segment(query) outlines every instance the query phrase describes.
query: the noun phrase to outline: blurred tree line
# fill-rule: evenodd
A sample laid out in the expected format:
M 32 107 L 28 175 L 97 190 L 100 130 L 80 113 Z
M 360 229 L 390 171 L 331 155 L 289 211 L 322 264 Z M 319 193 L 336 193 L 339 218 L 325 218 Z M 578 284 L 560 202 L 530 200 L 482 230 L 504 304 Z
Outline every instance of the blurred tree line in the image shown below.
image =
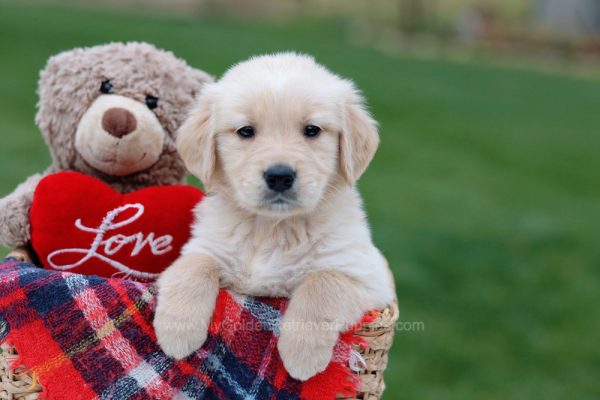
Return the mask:
M 443 40 L 454 40 L 474 44 L 482 44 L 496 46 L 561 46 L 600 54 L 600 0 L 368 0 L 141 0 L 56 0 L 57 2 L 81 5 L 127 7 L 202 17 L 272 18 L 277 19 L 299 17 L 322 17 L 344 19 L 359 27 L 360 32 L 367 32 L 367 36 L 377 36 L 377 32 L 395 32 L 405 39 L 412 36 L 427 35 Z

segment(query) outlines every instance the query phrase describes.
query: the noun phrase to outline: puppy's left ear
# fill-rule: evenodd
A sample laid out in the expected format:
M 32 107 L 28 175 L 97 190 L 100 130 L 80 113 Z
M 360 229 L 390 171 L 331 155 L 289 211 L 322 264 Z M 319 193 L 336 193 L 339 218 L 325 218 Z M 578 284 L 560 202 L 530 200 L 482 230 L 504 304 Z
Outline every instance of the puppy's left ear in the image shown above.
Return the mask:
M 355 92 L 351 97 L 351 101 L 346 104 L 344 113 L 345 113 L 344 127 L 340 137 L 340 169 L 343 177 L 349 185 L 353 185 L 360 177 L 364 172 L 371 161 L 376 151 L 379 144 L 378 124 L 367 110 L 362 97 L 359 93 Z

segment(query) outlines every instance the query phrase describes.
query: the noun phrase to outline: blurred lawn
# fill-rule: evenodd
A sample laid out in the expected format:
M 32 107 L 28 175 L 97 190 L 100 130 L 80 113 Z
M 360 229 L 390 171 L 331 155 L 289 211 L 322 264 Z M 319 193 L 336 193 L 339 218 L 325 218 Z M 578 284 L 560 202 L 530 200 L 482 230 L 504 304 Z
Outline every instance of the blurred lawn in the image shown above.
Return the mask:
M 0 194 L 8 193 L 25 177 L 44 168 L 50 162 L 47 150 L 34 124 L 36 77 L 48 56 L 65 49 L 110 41 L 145 40 L 173 51 L 194 65 L 219 76 L 229 65 L 252 54 L 291 49 L 309 52 L 336 72 L 354 78 L 366 94 L 381 127 L 383 145 L 361 185 L 377 245 L 383 250 L 395 270 L 402 320 L 425 322 L 424 332 L 398 332 L 388 371 L 386 399 L 600 399 L 599 288 L 600 268 L 600 82 L 518 70 L 390 57 L 348 42 L 343 23 L 304 20 L 286 24 L 262 24 L 215 21 L 192 21 L 79 10 L 0 5 Z

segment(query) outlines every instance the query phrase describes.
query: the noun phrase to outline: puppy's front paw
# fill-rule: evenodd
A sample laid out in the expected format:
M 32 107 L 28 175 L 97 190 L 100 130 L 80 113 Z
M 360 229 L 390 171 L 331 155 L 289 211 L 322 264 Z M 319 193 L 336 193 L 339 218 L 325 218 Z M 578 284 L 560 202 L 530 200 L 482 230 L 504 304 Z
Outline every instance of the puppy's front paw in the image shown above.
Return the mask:
M 201 347 L 206 339 L 210 320 L 212 316 L 219 287 L 218 280 L 218 273 L 210 258 L 206 256 L 190 254 L 179 258 L 175 263 L 162 273 L 158 281 L 157 307 L 153 323 L 158 343 L 166 354 L 178 359 L 186 357 Z
M 158 343 L 162 349 L 164 353 L 177 359 L 182 359 L 188 356 L 201 347 L 206 340 L 208 324 L 198 323 L 192 323 L 197 319 L 189 315 L 187 319 L 183 315 L 175 317 L 166 311 L 158 308 L 154 320 L 154 327 Z
M 278 350 L 283 363 L 289 375 L 298 380 L 305 381 L 320 372 L 324 371 L 331 360 L 333 353 L 333 349 L 339 336 L 339 331 L 330 327 L 319 326 L 319 323 L 295 320 L 284 317 L 280 331 L 281 331 L 278 343 Z

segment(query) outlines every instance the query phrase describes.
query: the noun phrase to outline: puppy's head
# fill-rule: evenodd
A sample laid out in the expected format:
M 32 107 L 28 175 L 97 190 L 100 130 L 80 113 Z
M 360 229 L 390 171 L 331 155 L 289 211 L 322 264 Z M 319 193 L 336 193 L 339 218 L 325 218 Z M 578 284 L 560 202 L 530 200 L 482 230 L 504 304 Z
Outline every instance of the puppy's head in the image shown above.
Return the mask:
M 192 112 L 178 133 L 177 147 L 189 170 L 200 178 L 209 191 L 221 192 L 233 198 L 239 206 L 254 213 L 265 215 L 289 216 L 311 212 L 328 196 L 344 185 L 353 185 L 364 171 L 375 153 L 379 141 L 376 123 L 365 109 L 362 97 L 351 81 L 340 78 L 307 56 L 289 53 L 252 58 L 234 66 L 217 82 L 205 86 Z

